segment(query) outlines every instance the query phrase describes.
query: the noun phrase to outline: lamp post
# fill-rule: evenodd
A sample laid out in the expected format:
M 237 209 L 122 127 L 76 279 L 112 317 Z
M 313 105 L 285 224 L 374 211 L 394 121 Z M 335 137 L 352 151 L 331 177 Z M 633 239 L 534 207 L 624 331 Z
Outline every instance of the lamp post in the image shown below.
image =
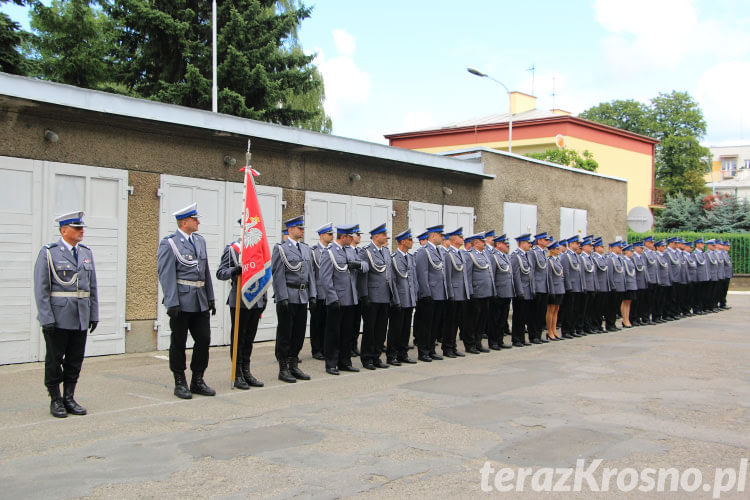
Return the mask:
M 487 78 L 501 85 L 506 91 L 508 95 L 509 111 L 509 141 L 508 147 L 510 152 L 512 153 L 512 114 L 513 116 L 511 105 L 511 94 L 507 86 L 498 80 L 474 68 L 467 68 L 468 72 L 476 76 L 483 77 Z

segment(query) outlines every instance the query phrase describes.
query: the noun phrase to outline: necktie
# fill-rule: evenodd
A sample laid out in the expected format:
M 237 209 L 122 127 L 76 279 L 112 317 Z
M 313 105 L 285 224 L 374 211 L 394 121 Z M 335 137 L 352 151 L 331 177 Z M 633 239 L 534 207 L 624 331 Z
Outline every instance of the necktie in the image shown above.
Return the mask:
M 195 246 L 191 234 L 191 236 L 188 237 L 188 241 L 192 247 L 197 259 L 197 250 Z
M 74 258 L 77 264 L 78 260 L 78 256 L 77 247 L 73 246 L 75 247 L 72 247 L 72 253 Z

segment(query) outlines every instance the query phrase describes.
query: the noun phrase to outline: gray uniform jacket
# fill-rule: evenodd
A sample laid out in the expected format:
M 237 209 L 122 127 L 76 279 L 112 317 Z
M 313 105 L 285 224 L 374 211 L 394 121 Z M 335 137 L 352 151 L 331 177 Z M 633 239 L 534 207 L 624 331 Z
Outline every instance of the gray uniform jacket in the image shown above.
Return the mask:
M 464 251 L 459 251 L 453 247 L 447 252 L 445 252 L 444 261 L 444 267 L 447 281 L 449 285 L 448 290 L 450 299 L 456 301 L 465 301 L 470 299 L 471 295 L 471 288 L 468 275 L 469 270 L 465 264 L 466 256 Z
M 658 272 L 657 268 L 659 265 L 656 255 L 656 251 L 645 248 L 644 251 L 643 256 L 646 269 L 647 284 L 658 284 Z
M 564 268 L 566 292 L 583 292 L 583 287 L 582 271 L 578 257 L 578 256 L 573 250 L 567 250 L 562 254 L 560 256 Z
M 39 325 L 54 324 L 57 328 L 71 330 L 88 330 L 90 321 L 99 321 L 99 313 L 96 275 L 92 251 L 81 243 L 77 245 L 78 261 L 76 261 L 61 239 L 56 243 L 51 243 L 41 249 L 34 267 L 34 285 Z
M 194 246 L 187 240 L 181 232 L 177 231 L 163 238 L 160 242 L 157 252 L 157 267 L 159 280 L 164 294 L 163 304 L 166 308 L 179 306 L 182 311 L 189 312 L 202 312 L 209 310 L 209 301 L 215 300 L 211 275 L 207 259 L 206 243 L 204 238 L 196 233 L 192 233 Z M 174 242 L 174 250 L 168 241 Z
M 532 300 L 534 295 L 533 281 L 532 277 L 530 264 L 527 253 L 518 248 L 512 252 L 510 258 L 513 274 L 513 278 L 514 292 L 516 297 L 520 297 L 526 300 Z
M 671 286 L 672 282 L 670 276 L 670 270 L 671 262 L 669 257 L 663 253 L 656 251 L 654 254 L 657 260 L 657 281 L 658 285 L 663 286 Z
M 734 276 L 733 269 L 733 265 L 731 257 L 727 251 L 721 251 L 724 257 L 725 267 L 725 273 L 724 275 L 725 279 L 729 279 Z
M 359 252 L 361 260 L 366 261 L 368 265 L 368 272 L 360 274 L 358 278 L 361 284 L 361 290 L 360 297 L 367 296 L 370 302 L 377 303 L 388 303 L 396 306 L 400 305 L 399 296 L 397 292 L 392 265 L 390 250 L 384 245 L 381 250 L 372 242 Z
M 355 272 L 349 269 L 347 263 L 351 258 L 346 250 L 334 242 L 329 246 L 328 250 L 323 253 L 321 259 L 321 282 L 324 288 L 326 296 L 326 304 L 330 305 L 335 302 L 339 302 L 340 306 L 353 306 L 358 304 L 357 284 L 356 283 L 357 278 Z
M 716 251 L 710 250 L 706 252 L 708 263 L 709 275 L 710 281 L 718 281 L 719 277 L 718 275 L 719 271 L 719 267 L 718 258 Z
M 216 275 L 217 279 L 224 281 L 231 279 L 231 289 L 227 299 L 226 303 L 231 308 L 235 308 L 237 289 L 237 284 L 239 276 L 232 278 L 232 269 L 239 264 L 239 255 L 235 248 L 230 244 L 225 247 Z M 262 309 L 266 307 L 267 299 L 267 293 L 264 293 L 253 306 L 253 309 Z M 247 309 L 243 301 L 241 299 L 241 309 Z
M 595 266 L 595 277 L 597 284 L 597 292 L 609 292 L 611 289 L 608 276 L 610 265 L 608 258 L 595 252 L 592 255 L 592 260 Z
M 511 259 L 509 255 L 502 252 L 496 251 L 491 258 L 491 267 L 493 271 L 493 275 L 495 287 L 495 296 L 501 298 L 511 298 L 515 295 L 513 283 L 513 270 L 511 264 Z
M 709 273 L 708 260 L 706 255 L 703 251 L 699 249 L 695 249 L 692 255 L 696 263 L 696 281 L 700 282 L 704 282 L 709 281 L 710 278 Z
M 547 276 L 548 290 L 550 294 L 560 295 L 565 293 L 565 289 L 564 270 L 562 262 L 560 260 L 559 256 L 548 257 Z
M 474 250 L 469 251 L 464 251 L 463 257 L 466 265 L 465 272 L 471 292 L 470 298 L 477 299 L 489 298 L 495 295 L 494 282 L 490 262 L 487 258 L 485 253 Z
M 625 290 L 630 291 L 636 291 L 638 288 L 637 284 L 635 264 L 634 261 L 626 256 L 622 256 L 621 260 L 624 266 Z
M 718 272 L 718 279 L 721 280 L 726 278 L 725 273 L 725 262 L 723 256 L 723 251 L 719 250 L 714 251 L 717 262 L 718 268 L 717 266 Z
M 290 304 L 307 304 L 311 298 L 317 298 L 317 288 L 313 268 L 312 251 L 309 246 L 300 241 L 299 249 L 293 240 L 289 239 L 275 245 L 272 254 L 272 264 L 274 299 L 277 303 L 283 300 L 288 300 Z
M 535 293 L 548 293 L 547 280 L 547 257 L 543 249 L 537 246 L 533 246 L 527 256 L 532 265 L 532 271 Z
M 683 258 L 681 252 L 678 250 L 673 250 L 669 248 L 665 249 L 665 253 L 668 258 L 670 262 L 669 272 L 670 276 L 670 280 L 672 284 L 679 284 L 686 283 L 683 278 L 682 273 L 683 273 L 682 268 Z
M 635 265 L 636 274 L 636 278 L 637 288 L 640 290 L 647 289 L 648 287 L 647 271 L 646 266 L 646 260 L 644 256 L 634 251 L 633 257 L 633 261 Z
M 392 256 L 392 263 L 396 288 L 399 298 L 399 303 L 402 308 L 412 308 L 416 306 L 418 285 L 416 279 L 416 270 L 414 256 L 410 253 L 402 254 L 398 249 Z
M 415 255 L 416 270 L 418 285 L 418 296 L 420 299 L 431 296 L 433 300 L 447 300 L 449 296 L 443 260 L 439 250 L 435 246 L 428 242 L 425 246 L 418 250 Z
M 610 288 L 611 291 L 622 292 L 626 291 L 625 284 L 625 275 L 624 258 L 614 253 L 609 253 L 607 256 L 609 265 L 608 272 L 608 276 Z
M 313 266 L 316 285 L 317 300 L 325 302 L 326 294 L 325 289 L 322 285 L 320 269 L 323 257 L 327 257 L 327 247 L 323 247 L 319 241 L 311 247 L 313 260 Z
M 583 291 L 590 292 L 597 292 L 595 274 L 595 265 L 592 260 L 592 257 L 584 252 L 578 255 L 581 266 L 580 267 L 583 283 Z

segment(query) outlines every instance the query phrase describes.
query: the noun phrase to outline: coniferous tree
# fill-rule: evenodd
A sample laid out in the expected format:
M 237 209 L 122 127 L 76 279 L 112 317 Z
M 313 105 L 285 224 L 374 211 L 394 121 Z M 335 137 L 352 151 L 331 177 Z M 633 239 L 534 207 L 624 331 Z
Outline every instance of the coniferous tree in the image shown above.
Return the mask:
M 693 231 L 698 228 L 698 222 L 702 214 L 702 210 L 700 204 L 696 199 L 681 195 L 675 195 L 667 199 L 663 210 L 655 217 L 655 227 L 657 231 L 672 230 L 678 230 Z
M 25 75 L 27 71 L 25 60 L 20 50 L 23 42 L 25 33 L 21 28 L 20 24 L 10 19 L 8 15 L 0 11 L 0 71 L 13 74 Z M 24 5 L 25 0 L 11 0 L 15 4 L 20 6 Z M 0 0 L 0 5 L 7 3 L 9 0 Z

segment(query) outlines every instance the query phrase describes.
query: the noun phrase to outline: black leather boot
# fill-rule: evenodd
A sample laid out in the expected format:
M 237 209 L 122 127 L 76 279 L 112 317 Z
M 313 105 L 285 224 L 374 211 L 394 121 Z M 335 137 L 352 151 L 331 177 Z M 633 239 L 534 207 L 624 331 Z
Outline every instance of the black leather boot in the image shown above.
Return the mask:
M 203 379 L 203 372 L 193 372 L 190 387 L 190 392 L 196 394 L 207 396 L 215 396 L 216 392 L 211 388 L 207 385 Z
M 310 380 L 310 376 L 301 371 L 298 367 L 298 359 L 295 357 L 290 357 L 289 360 L 289 370 L 292 375 L 297 379 L 306 380 Z
M 175 382 L 174 395 L 182 399 L 192 399 L 192 395 L 188 387 L 184 372 L 173 372 Z
M 245 380 L 248 385 L 252 387 L 263 387 L 264 383 L 253 376 L 250 371 L 250 361 L 242 364 L 242 373 Z
M 250 387 L 245 380 L 243 370 L 240 364 L 238 363 L 235 370 L 235 379 L 233 384 L 234 388 L 245 390 L 249 390 Z
M 63 383 L 63 404 L 67 413 L 78 415 L 87 415 L 87 410 L 78 404 L 74 399 L 74 395 L 76 384 L 74 383 Z
M 59 385 L 57 385 L 52 387 L 48 387 L 48 392 L 50 396 L 51 400 L 50 407 L 50 411 L 51 415 L 57 418 L 66 418 L 67 414 L 60 392 Z
M 288 360 L 279 360 L 279 370 L 278 379 L 285 382 L 290 383 L 296 383 L 296 379 L 291 373 L 289 368 L 289 364 Z

